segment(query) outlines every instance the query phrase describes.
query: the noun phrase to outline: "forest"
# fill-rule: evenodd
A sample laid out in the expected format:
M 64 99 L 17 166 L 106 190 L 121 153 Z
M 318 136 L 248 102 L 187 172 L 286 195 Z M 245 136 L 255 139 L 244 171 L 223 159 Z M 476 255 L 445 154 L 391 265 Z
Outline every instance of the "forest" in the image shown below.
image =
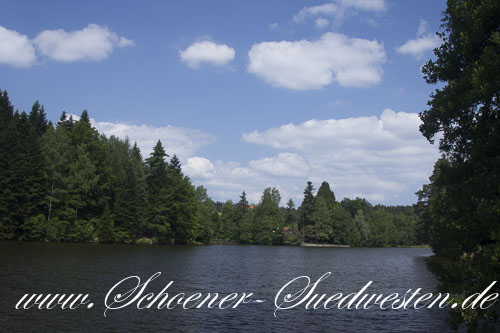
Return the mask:
M 91 124 L 88 112 L 84 110 L 78 120 L 63 112 L 56 124 L 47 120 L 43 106 L 37 100 L 29 113 L 15 111 L 6 91 L 0 91 L 0 186 L 2 190 L 0 197 L 0 239 L 28 241 L 183 244 L 222 243 L 279 245 L 305 242 L 379 247 L 420 245 L 424 241 L 419 236 L 420 220 L 411 206 L 390 207 L 379 205 L 373 206 L 363 198 L 337 200 L 328 182 L 322 182 L 316 193 L 312 182 L 307 182 L 302 203 L 297 208 L 291 199 L 282 208 L 280 192 L 275 188 L 264 188 L 260 201 L 254 204 L 249 203 L 243 190 L 238 202 L 214 202 L 203 186 L 194 186 L 188 176 L 183 174 L 181 163 L 176 155 L 169 156 L 159 140 L 150 156 L 144 159 L 137 145 L 113 136 L 107 137 L 96 130 Z

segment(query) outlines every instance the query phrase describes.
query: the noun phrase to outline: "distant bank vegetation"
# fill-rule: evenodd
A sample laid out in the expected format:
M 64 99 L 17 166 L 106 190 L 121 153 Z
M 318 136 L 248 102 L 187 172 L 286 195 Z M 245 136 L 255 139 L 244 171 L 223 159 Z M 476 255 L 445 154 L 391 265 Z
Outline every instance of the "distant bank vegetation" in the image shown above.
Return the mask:
M 189 178 L 183 174 L 180 162 L 176 155 L 168 156 L 159 140 L 150 156 L 144 160 L 137 145 L 113 136 L 108 138 L 91 126 L 87 111 L 83 111 L 78 121 L 63 113 L 56 124 L 47 121 L 43 106 L 37 100 L 29 113 L 14 111 L 6 91 L 0 92 L 0 239 L 11 240 L 78 242 L 187 244 L 200 243 L 285 244 L 309 243 L 338 244 L 354 246 L 409 246 L 422 243 L 418 236 L 419 218 L 410 206 L 373 206 L 363 199 L 337 201 L 328 183 L 323 181 L 316 194 L 312 182 L 307 182 L 302 203 L 298 208 L 290 198 L 285 207 L 280 207 L 281 197 L 278 189 L 266 187 L 258 204 L 249 204 L 244 190 L 236 204 L 229 200 L 223 203 L 212 201 L 203 186 L 194 187 Z

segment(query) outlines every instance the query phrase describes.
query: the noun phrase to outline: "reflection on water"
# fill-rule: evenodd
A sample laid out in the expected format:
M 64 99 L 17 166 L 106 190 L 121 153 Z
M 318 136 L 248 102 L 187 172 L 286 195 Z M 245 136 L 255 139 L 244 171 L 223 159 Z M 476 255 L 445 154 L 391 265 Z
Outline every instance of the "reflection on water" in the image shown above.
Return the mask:
M 326 272 L 332 272 L 331 276 L 321 284 L 318 290 L 327 294 L 356 292 L 369 281 L 373 281 L 370 292 L 386 294 L 420 288 L 425 292 L 433 292 L 437 280 L 426 269 L 424 258 L 432 254 L 430 249 L 349 248 L 351 249 L 221 245 L 205 246 L 160 246 L 30 243 L 0 242 L 0 331 L 7 331 L 110 331 L 156 331 L 193 332 L 226 331 L 285 332 L 365 331 L 408 332 L 445 332 L 449 330 L 444 320 L 447 310 L 348 310 L 306 310 L 302 307 L 281 311 L 274 317 L 274 297 L 282 286 L 295 277 L 307 275 L 314 281 Z M 168 291 L 174 293 L 217 292 L 222 294 L 252 292 L 255 298 L 267 301 L 261 304 L 244 304 L 235 309 L 199 309 L 183 310 L 180 306 L 172 310 L 154 308 L 142 310 L 133 307 L 107 312 L 107 318 L 103 316 L 105 295 L 112 286 L 127 276 L 136 275 L 145 280 L 156 272 L 163 272 L 153 283 L 151 290 L 158 292 L 170 281 L 175 281 Z M 15 310 L 14 306 L 25 293 L 88 293 L 95 304 L 92 309 L 80 308 L 73 311 L 63 310 Z

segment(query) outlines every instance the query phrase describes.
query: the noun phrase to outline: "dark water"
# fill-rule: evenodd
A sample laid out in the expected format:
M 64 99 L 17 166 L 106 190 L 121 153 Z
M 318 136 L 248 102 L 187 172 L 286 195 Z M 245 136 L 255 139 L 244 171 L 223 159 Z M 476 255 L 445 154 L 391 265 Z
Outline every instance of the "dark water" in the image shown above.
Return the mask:
M 426 267 L 424 258 L 432 254 L 430 249 L 349 249 L 222 245 L 206 246 L 154 246 L 25 243 L 0 242 L 0 331 L 135 331 L 216 332 L 239 331 L 270 332 L 413 332 L 445 332 L 449 330 L 444 320 L 447 315 L 447 309 L 426 310 L 385 310 L 375 309 L 365 310 L 329 309 L 307 310 L 302 307 L 277 312 L 274 318 L 274 299 L 281 286 L 297 276 L 308 275 L 314 281 L 326 272 L 332 272 L 331 276 L 321 283 L 318 291 L 332 295 L 338 292 L 346 293 L 356 292 L 371 280 L 370 293 L 383 293 L 404 292 L 409 289 L 422 288 L 424 292 L 433 292 L 436 280 Z M 107 312 L 107 318 L 103 316 L 105 295 L 113 285 L 127 276 L 136 275 L 145 280 L 156 272 L 163 272 L 146 290 L 159 292 L 169 281 L 175 281 L 168 290 L 172 294 L 182 292 L 186 294 L 216 292 L 221 294 L 253 292 L 255 299 L 265 300 L 264 303 L 243 304 L 234 309 L 183 309 L 179 306 L 172 310 L 151 308 L 140 310 L 134 305 L 122 309 Z M 83 306 L 73 310 L 41 310 L 35 309 L 17 310 L 13 307 L 25 293 L 88 293 L 94 305 L 90 310 Z

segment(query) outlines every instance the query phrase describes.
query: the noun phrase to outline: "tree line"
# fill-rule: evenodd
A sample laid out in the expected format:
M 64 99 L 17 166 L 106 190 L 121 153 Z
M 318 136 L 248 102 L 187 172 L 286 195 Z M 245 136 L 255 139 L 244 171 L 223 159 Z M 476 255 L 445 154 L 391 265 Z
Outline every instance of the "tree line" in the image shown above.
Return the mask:
M 291 198 L 285 207 L 280 207 L 281 197 L 277 188 L 265 188 L 258 204 L 250 205 L 243 190 L 238 202 L 213 202 L 203 186 L 195 187 L 187 176 L 183 174 L 181 164 L 176 155 L 169 156 L 159 140 L 148 158 L 143 159 L 137 144 L 112 136 L 108 138 L 92 127 L 87 110 L 77 120 L 63 112 L 58 122 L 54 124 L 46 119 L 44 108 L 37 100 L 29 113 L 14 111 L 6 91 L 0 91 L 0 186 L 2 190 L 0 198 L 0 239 L 15 240 L 77 242 L 190 244 L 197 243 L 229 242 L 248 244 L 291 244 L 305 242 L 344 244 L 354 246 L 400 246 L 417 244 L 419 240 L 415 233 L 419 220 L 411 207 L 395 207 L 373 206 L 363 199 L 337 201 L 328 183 L 323 182 L 316 194 L 311 182 L 307 183 L 302 204 L 297 208 Z

